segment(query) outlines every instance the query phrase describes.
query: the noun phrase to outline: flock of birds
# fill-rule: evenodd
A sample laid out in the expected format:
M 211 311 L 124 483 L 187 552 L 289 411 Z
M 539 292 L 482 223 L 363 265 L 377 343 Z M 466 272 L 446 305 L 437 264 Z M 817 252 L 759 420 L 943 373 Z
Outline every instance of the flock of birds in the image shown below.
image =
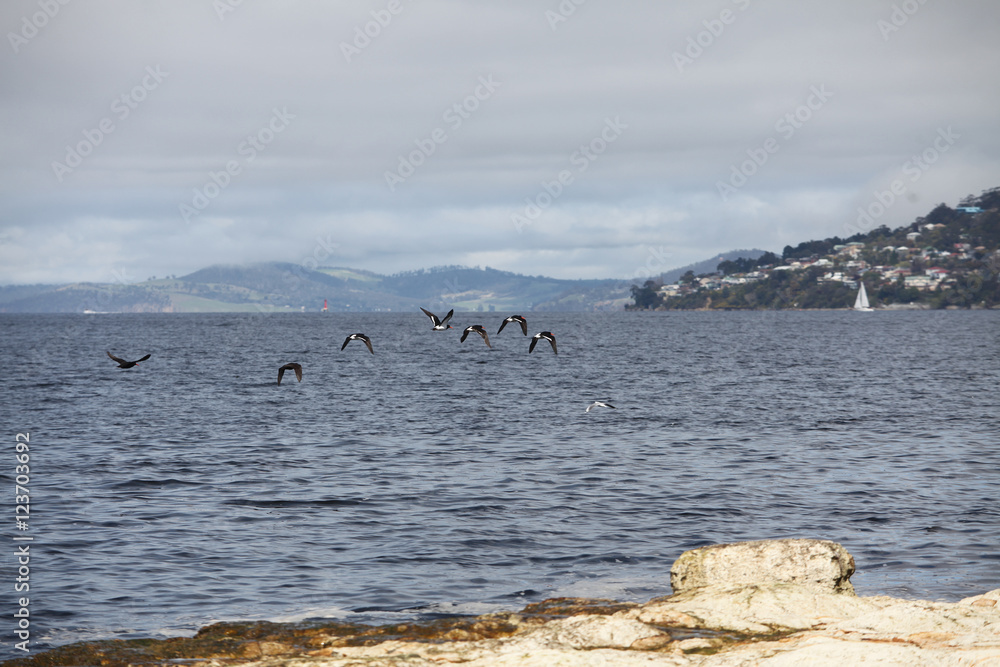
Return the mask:
M 431 319 L 433 331 L 442 331 L 453 328 L 448 322 L 454 314 L 454 309 L 450 310 L 443 318 L 439 318 L 433 313 L 425 309 L 420 309 Z M 538 341 L 545 340 L 550 343 L 554 354 L 558 354 L 557 345 L 555 337 L 551 332 L 544 331 L 536 334 L 532 337 L 528 350 L 529 354 L 534 350 Z M 459 341 L 463 344 L 470 333 L 476 333 L 480 335 L 488 347 L 492 349 L 488 334 L 483 326 L 477 324 L 465 328 Z M 287 363 L 278 369 L 277 385 L 280 385 L 285 371 L 293 371 L 298 381 L 302 381 L 302 366 L 297 363 Z M 511 315 L 503 320 L 496 335 L 500 334 L 508 323 L 518 323 L 523 333 L 526 337 L 528 332 L 526 319 L 520 315 Z M 352 340 L 360 340 L 366 345 L 370 353 L 375 354 L 370 338 L 363 333 L 353 333 L 346 338 L 341 348 L 343 351 Z M 127 361 L 113 355 L 108 350 L 107 355 L 117 363 L 119 368 L 126 369 L 131 368 L 150 358 L 152 354 L 147 354 L 143 357 L 135 361 Z M 589 412 L 594 408 L 599 407 L 616 408 L 606 402 L 596 401 L 585 408 L 585 412 Z
M 439 318 L 433 313 L 425 309 L 420 309 L 429 317 L 432 323 L 432 330 L 441 331 L 453 328 L 447 323 L 454 314 L 454 310 L 450 310 L 444 318 Z M 533 336 L 529 348 L 529 355 L 533 350 L 539 340 L 547 340 L 551 345 L 554 353 L 558 354 L 556 339 L 551 332 L 543 331 Z M 488 334 L 482 325 L 472 325 L 464 329 L 460 342 L 464 343 L 469 334 L 474 332 L 482 337 L 487 347 L 492 348 Z M 503 320 L 496 335 L 500 334 L 508 323 L 516 322 L 520 325 L 523 335 L 527 336 L 527 321 L 522 315 L 511 315 Z

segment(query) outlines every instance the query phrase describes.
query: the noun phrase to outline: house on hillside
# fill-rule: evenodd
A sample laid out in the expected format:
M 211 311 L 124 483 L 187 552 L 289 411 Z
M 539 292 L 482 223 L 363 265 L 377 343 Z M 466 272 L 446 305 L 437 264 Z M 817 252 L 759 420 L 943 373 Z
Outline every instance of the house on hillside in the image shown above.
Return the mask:
M 948 270 L 941 267 L 932 267 L 925 270 L 925 274 L 933 279 L 939 280 L 947 277 L 949 273 Z
M 904 282 L 906 287 L 912 287 L 922 291 L 931 289 L 937 285 L 937 282 L 928 275 L 921 275 L 911 276 L 913 275 L 904 277 Z

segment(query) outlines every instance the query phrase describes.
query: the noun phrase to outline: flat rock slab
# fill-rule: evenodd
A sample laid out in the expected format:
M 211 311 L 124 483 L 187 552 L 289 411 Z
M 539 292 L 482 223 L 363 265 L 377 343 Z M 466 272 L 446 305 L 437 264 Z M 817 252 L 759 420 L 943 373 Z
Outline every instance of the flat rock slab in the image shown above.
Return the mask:
M 783 583 L 802 585 L 833 593 L 854 595 L 855 591 L 848 578 L 855 572 L 854 559 L 841 544 L 827 540 L 805 539 L 781 539 L 715 545 L 684 552 L 671 567 L 671 584 L 675 594 L 710 586 L 765 585 Z

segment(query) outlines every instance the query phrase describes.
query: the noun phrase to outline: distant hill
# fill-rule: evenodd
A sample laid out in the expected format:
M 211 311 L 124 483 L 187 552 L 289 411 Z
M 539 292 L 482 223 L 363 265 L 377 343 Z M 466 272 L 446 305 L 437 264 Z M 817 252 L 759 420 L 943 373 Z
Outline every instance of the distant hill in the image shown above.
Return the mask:
M 943 203 L 911 223 L 892 230 L 885 225 L 844 238 L 834 237 L 785 246 L 781 258 L 771 255 L 759 262 L 721 262 L 718 271 L 684 278 L 658 288 L 653 283 L 632 289 L 634 304 L 627 307 L 639 309 L 720 309 L 724 310 L 797 309 L 832 309 L 852 307 L 863 283 L 870 303 L 877 308 L 976 308 L 1000 308 L 1000 187 L 965 197 L 955 209 Z
M 0 312 L 230 312 L 267 310 L 320 311 L 325 301 L 330 311 L 418 311 L 419 307 L 473 311 L 588 310 L 607 307 L 621 308 L 627 300 L 629 283 L 612 280 L 565 280 L 496 270 L 454 266 L 411 271 L 387 276 L 344 267 L 319 267 L 315 271 L 296 264 L 271 262 L 245 265 L 213 265 L 178 278 L 158 279 L 132 284 L 19 285 L 0 287 Z

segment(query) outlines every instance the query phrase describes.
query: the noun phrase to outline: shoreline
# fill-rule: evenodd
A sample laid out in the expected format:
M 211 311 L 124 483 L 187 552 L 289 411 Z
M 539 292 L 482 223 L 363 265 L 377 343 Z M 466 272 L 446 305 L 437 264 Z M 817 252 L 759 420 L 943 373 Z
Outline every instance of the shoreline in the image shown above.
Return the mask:
M 790 539 L 715 545 L 682 553 L 669 572 L 674 593 L 642 603 L 560 597 L 528 605 L 519 611 L 374 626 L 340 621 L 214 623 L 190 638 L 90 641 L 63 646 L 26 658 L 14 658 L 6 664 L 21 667 L 99 664 L 108 667 L 136 664 L 247 665 L 278 667 L 420 666 L 460 664 L 470 667 L 518 666 L 683 665 L 712 667 L 775 664 L 846 665 L 864 662 L 917 666 L 1000 665 L 1000 588 L 951 603 L 877 596 L 857 597 L 849 580 L 854 571 L 854 558 L 839 544 L 824 540 Z

